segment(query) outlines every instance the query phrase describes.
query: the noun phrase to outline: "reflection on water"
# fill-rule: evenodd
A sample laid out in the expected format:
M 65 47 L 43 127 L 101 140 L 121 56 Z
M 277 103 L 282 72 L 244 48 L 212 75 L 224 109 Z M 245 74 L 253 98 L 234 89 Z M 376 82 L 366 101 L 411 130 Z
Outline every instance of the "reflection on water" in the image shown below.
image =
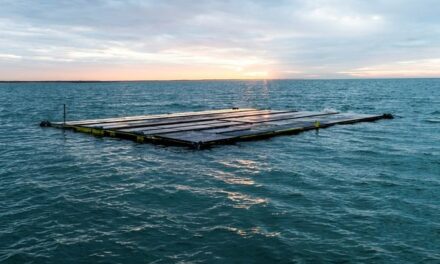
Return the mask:
M 212 174 L 212 176 L 215 178 L 229 184 L 248 185 L 255 185 L 255 181 L 252 179 L 248 177 L 244 177 L 234 175 L 234 174 L 221 171 L 217 171 Z
M 260 81 L 248 81 L 243 83 L 244 89 L 243 87 L 242 97 L 242 101 L 252 105 L 254 105 L 260 108 L 269 108 L 270 102 L 269 104 L 270 98 L 270 93 L 269 82 L 266 80 L 262 80 Z
M 234 202 L 233 207 L 237 208 L 241 208 L 248 209 L 252 206 L 255 205 L 263 205 L 267 203 L 267 199 L 263 198 L 253 197 L 255 196 L 247 195 L 242 193 L 236 192 L 223 191 L 222 193 L 228 194 L 227 195 L 228 199 L 229 199 Z
M 243 237 L 251 237 L 257 235 L 259 235 L 270 238 L 271 237 L 279 237 L 281 233 L 277 232 L 269 232 L 264 230 L 260 227 L 254 227 L 247 229 L 243 229 L 232 227 L 226 227 L 226 229 L 239 235 Z
M 260 172 L 267 164 L 263 161 L 261 160 L 257 161 L 242 159 L 237 158 L 239 159 L 237 159 L 232 160 L 228 159 L 217 161 L 222 165 L 226 167 L 224 168 L 231 168 L 241 170 L 246 172 L 247 173 L 251 173 L 255 174 Z

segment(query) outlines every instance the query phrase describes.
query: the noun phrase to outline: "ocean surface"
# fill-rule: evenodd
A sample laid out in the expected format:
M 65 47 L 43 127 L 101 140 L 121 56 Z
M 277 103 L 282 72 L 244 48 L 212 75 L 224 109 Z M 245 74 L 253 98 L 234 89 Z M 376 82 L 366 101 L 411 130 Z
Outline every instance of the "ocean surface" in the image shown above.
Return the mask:
M 19 83 L 0 83 L 0 262 L 9 263 L 440 263 L 440 79 L 381 79 L 375 80 L 172 81 L 161 82 Z M 245 142 L 198 151 L 180 147 L 169 147 L 109 138 L 99 138 L 84 134 L 37 126 L 41 120 L 61 121 L 63 103 L 67 104 L 67 120 L 240 107 L 309 110 L 331 109 L 346 112 L 369 113 L 393 113 L 396 119 L 340 126 L 289 136 L 281 136 L 266 140 Z

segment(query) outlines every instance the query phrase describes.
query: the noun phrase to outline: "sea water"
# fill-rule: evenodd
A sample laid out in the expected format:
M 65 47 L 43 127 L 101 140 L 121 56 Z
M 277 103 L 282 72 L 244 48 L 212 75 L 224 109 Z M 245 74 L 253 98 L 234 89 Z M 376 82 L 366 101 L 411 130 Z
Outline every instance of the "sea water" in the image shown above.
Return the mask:
M 318 263 L 440 263 L 440 79 L 382 79 L 378 80 L 289 80 L 211 81 L 0 83 L 0 262 L 11 263 Z M 320 111 L 325 109 L 370 114 L 392 113 L 396 119 L 337 126 L 290 136 L 280 136 L 266 140 L 245 142 L 198 151 L 182 147 L 168 147 L 111 138 L 99 138 L 84 134 L 37 126 L 41 120 L 60 121 L 63 117 L 63 104 L 67 104 L 67 119 L 71 120 L 242 107 Z

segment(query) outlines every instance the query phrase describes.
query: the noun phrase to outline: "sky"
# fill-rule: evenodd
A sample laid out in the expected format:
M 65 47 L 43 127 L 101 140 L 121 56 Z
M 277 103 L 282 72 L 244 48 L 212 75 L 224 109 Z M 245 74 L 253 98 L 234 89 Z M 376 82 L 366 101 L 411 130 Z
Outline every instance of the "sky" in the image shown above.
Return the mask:
M 204 79 L 341 78 L 440 77 L 440 3 L 436 0 L 281 0 L 163 0 L 159 1 L 139 0 L 44 0 L 40 1 L 0 0 L 0 80 L 153 80 Z

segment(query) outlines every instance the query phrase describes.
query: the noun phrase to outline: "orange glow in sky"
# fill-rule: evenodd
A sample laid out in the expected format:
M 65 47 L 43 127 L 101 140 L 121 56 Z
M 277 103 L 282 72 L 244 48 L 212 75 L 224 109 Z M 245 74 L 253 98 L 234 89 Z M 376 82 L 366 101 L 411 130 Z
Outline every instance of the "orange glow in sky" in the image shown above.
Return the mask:
M 189 1 L 159 2 L 106 0 L 84 4 L 71 1 L 68 6 L 61 1 L 53 1 L 42 4 L 33 2 L 11 1 L 3 4 L 0 13 L 0 80 L 152 80 L 229 79 L 315 78 L 440 77 L 440 18 L 429 3 L 422 1 L 401 3 L 393 0 L 378 3 L 357 1 L 316 1 L 296 0 L 277 2 L 249 0 L 237 1 L 215 1 L 202 4 Z

